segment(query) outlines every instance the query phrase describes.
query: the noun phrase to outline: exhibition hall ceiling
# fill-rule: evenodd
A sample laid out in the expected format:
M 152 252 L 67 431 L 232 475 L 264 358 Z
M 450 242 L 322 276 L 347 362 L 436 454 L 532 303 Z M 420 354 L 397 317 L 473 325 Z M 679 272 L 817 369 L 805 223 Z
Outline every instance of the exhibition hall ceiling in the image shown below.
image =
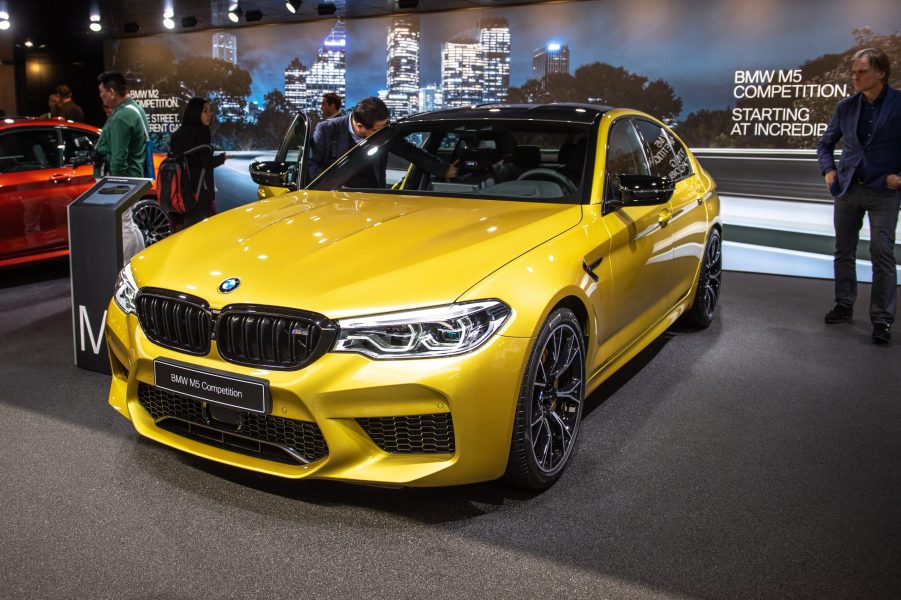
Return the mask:
M 400 13 L 422 13 L 486 8 L 543 3 L 518 0 L 338 0 L 327 2 L 316 0 L 295 1 L 296 13 L 291 13 L 285 0 L 172 0 L 152 2 L 145 0 L 104 0 L 100 4 L 105 34 L 110 37 L 138 36 L 212 28 L 235 27 L 273 23 L 305 22 L 324 19 L 382 17 Z M 163 13 L 168 5 L 172 7 L 174 28 L 170 30 L 163 26 Z M 229 18 L 229 12 L 237 5 L 240 9 L 237 24 Z

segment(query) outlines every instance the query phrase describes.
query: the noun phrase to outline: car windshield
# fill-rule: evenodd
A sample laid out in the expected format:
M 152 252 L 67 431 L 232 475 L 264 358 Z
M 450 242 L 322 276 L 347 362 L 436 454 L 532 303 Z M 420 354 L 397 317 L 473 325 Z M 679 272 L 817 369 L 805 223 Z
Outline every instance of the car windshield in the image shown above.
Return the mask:
M 587 197 L 590 169 L 586 169 L 591 127 L 587 124 L 517 120 L 436 120 L 393 124 L 375 133 L 339 160 L 310 185 L 308 189 L 331 190 L 378 191 L 384 193 L 457 196 L 539 202 L 580 203 Z

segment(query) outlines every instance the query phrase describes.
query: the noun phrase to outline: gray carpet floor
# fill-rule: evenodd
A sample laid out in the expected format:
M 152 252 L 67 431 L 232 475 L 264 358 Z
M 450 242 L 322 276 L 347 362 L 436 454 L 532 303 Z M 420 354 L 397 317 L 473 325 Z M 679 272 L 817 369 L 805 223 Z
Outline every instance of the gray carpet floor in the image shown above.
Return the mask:
M 899 598 L 901 591 L 901 337 L 889 348 L 871 345 L 866 310 L 869 288 L 863 285 L 854 323 L 826 327 L 821 318 L 831 306 L 831 282 L 726 272 L 720 317 L 708 331 L 669 331 L 590 398 L 573 462 L 558 484 L 542 494 L 522 494 L 495 483 L 438 490 L 391 490 L 312 481 L 291 482 L 226 468 L 143 440 L 106 403 L 108 377 L 73 367 L 68 277 L 64 264 L 0 273 L 0 598 L 626 598 Z

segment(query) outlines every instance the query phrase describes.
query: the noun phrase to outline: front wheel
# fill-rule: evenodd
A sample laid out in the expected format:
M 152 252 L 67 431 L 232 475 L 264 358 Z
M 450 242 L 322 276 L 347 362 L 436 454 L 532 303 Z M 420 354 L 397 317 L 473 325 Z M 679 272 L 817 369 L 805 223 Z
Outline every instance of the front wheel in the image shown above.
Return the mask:
M 722 238 L 718 229 L 712 229 L 704 253 L 696 290 L 694 302 L 684 317 L 689 324 L 699 328 L 706 328 L 713 322 L 721 291 L 722 273 Z
M 585 379 L 585 354 L 584 341 L 579 323 L 572 311 L 565 308 L 558 308 L 550 314 L 541 329 L 529 357 L 519 396 L 506 475 L 507 479 L 517 486 L 538 490 L 547 488 L 559 478 L 572 454 L 581 420 Z
M 132 216 L 135 224 L 141 233 L 145 243 L 145 247 L 157 242 L 171 234 L 171 226 L 168 217 L 163 209 L 159 206 L 154 198 L 142 198 L 132 207 Z

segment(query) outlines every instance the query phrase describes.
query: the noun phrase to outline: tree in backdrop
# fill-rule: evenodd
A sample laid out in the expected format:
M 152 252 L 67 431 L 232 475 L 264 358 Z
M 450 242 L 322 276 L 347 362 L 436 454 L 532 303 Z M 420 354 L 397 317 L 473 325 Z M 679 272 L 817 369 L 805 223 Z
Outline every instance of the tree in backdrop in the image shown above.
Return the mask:
M 255 128 L 256 132 L 255 138 L 259 144 L 256 148 L 278 148 L 285 133 L 290 126 L 296 113 L 291 104 L 279 90 L 273 89 L 264 96 L 263 108 L 259 115 Z
M 646 77 L 606 63 L 596 62 L 579 67 L 574 74 L 551 74 L 542 82 L 533 79 L 526 82 L 520 87 L 513 87 L 508 90 L 508 102 L 517 103 L 582 102 L 628 107 L 644 111 L 664 121 L 672 122 L 682 110 L 682 101 L 674 92 L 672 86 L 662 79 L 650 80 Z

